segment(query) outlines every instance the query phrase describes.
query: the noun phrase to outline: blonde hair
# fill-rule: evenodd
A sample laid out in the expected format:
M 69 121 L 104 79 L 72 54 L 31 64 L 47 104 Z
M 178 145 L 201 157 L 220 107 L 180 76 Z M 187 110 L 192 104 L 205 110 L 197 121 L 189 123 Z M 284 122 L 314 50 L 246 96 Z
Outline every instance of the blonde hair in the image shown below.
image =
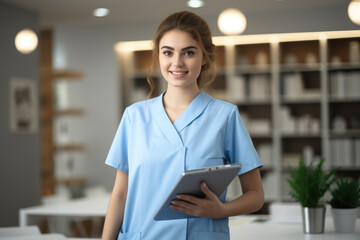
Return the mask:
M 187 11 L 180 11 L 172 14 L 165 18 L 160 24 L 154 37 L 153 42 L 152 59 L 147 76 L 147 81 L 150 87 L 149 97 L 153 96 L 155 88 L 155 84 L 151 74 L 159 68 L 159 44 L 161 39 L 165 33 L 171 30 L 178 30 L 186 32 L 192 36 L 192 38 L 198 42 L 201 48 L 203 53 L 203 57 L 206 62 L 202 67 L 201 72 L 197 80 L 197 83 L 200 88 L 205 88 L 211 84 L 214 80 L 216 75 L 215 62 L 215 46 L 212 41 L 212 35 L 208 25 L 204 19 L 194 13 Z

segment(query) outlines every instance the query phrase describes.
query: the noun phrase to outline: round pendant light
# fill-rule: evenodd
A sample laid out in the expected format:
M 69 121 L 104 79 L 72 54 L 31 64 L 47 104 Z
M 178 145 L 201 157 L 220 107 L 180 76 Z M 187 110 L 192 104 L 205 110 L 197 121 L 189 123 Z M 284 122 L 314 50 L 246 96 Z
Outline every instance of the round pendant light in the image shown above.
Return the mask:
M 352 22 L 353 22 L 358 25 L 360 25 L 360 1 L 358 0 L 354 0 L 350 2 L 348 6 L 348 15 Z
M 16 35 L 15 39 L 15 43 L 16 49 L 20 52 L 24 54 L 28 54 L 35 50 L 38 44 L 38 38 L 35 32 L 29 29 L 23 29 Z
M 221 32 L 227 35 L 235 35 L 240 34 L 245 30 L 247 23 L 245 15 L 240 11 L 237 9 L 233 8 L 229 8 L 221 12 L 218 18 L 218 26 Z

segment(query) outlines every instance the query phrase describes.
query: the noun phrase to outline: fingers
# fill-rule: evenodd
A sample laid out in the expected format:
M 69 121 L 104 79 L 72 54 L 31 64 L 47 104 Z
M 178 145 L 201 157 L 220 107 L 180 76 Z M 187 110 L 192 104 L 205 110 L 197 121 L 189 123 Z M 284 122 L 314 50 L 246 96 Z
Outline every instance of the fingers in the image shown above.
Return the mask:
M 190 215 L 204 217 L 218 218 L 221 214 L 216 212 L 221 208 L 222 203 L 214 193 L 209 189 L 205 183 L 201 183 L 200 187 L 202 192 L 205 194 L 205 198 L 199 198 L 189 195 L 178 195 L 177 198 L 172 201 L 171 208 L 174 210 L 182 212 Z
M 197 216 L 200 214 L 197 212 L 198 208 L 197 205 L 194 204 L 190 202 L 182 200 L 173 200 L 171 204 L 171 208 L 176 211 L 182 212 L 190 215 Z
M 214 199 L 216 198 L 217 200 L 217 197 L 207 186 L 205 182 L 201 183 L 201 187 L 200 185 L 202 191 L 206 196 L 206 197 L 210 199 Z

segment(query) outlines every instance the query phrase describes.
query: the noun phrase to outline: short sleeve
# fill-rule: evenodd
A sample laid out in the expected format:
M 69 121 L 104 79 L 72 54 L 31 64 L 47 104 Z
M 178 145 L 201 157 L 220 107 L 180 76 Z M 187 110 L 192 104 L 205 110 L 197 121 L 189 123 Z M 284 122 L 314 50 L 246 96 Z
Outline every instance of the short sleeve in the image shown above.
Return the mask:
M 242 167 L 238 175 L 240 175 L 256 168 L 262 167 L 262 163 L 260 158 L 255 148 L 248 132 L 241 118 L 236 106 L 235 105 L 233 111 L 230 113 L 226 129 L 226 148 L 227 156 L 231 163 L 241 163 Z
M 128 133 L 130 126 L 130 120 L 129 118 L 127 109 L 125 109 L 125 110 L 119 125 L 113 141 L 106 159 L 105 164 L 120 170 L 126 173 L 128 173 L 128 141 L 129 133 Z

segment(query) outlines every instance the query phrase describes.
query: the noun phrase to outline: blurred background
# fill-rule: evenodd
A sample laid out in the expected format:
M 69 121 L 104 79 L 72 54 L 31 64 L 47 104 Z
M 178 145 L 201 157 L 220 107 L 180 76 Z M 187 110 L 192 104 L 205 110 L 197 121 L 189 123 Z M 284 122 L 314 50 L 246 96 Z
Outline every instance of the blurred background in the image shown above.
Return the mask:
M 193 11 L 200 15 L 209 23 L 217 48 L 219 72 L 216 81 L 208 92 L 215 97 L 237 104 L 264 164 L 262 171 L 267 203 L 261 212 L 266 213 L 268 204 L 279 201 L 290 201 L 285 179 L 288 175 L 287 166 L 295 166 L 300 156 L 307 160 L 325 158 L 327 168 L 342 166 L 340 174 L 359 179 L 360 169 L 360 38 L 359 25 L 350 19 L 348 11 L 350 0 L 228 0 L 216 1 L 204 0 L 201 7 L 194 8 L 189 6 L 186 0 L 178 1 L 152 0 L 0 0 L 0 223 L 0 227 L 19 225 L 19 209 L 42 204 L 55 199 L 75 199 L 97 194 L 108 194 L 113 186 L 115 171 L 104 164 L 108 152 L 124 108 L 131 103 L 145 98 L 147 93 L 145 75 L 150 52 L 150 42 L 161 20 L 173 12 L 183 10 Z M 226 34 L 219 29 L 218 23 L 219 15 L 228 8 L 234 8 L 242 12 L 246 19 L 243 29 Z M 27 45 L 23 51 L 16 41 L 21 30 L 25 30 L 25 40 L 35 36 L 33 47 Z M 239 194 L 235 185 L 229 193 L 229 199 Z M 94 10 L 103 7 L 104 16 L 95 16 Z M 159 75 L 159 94 L 165 87 Z

